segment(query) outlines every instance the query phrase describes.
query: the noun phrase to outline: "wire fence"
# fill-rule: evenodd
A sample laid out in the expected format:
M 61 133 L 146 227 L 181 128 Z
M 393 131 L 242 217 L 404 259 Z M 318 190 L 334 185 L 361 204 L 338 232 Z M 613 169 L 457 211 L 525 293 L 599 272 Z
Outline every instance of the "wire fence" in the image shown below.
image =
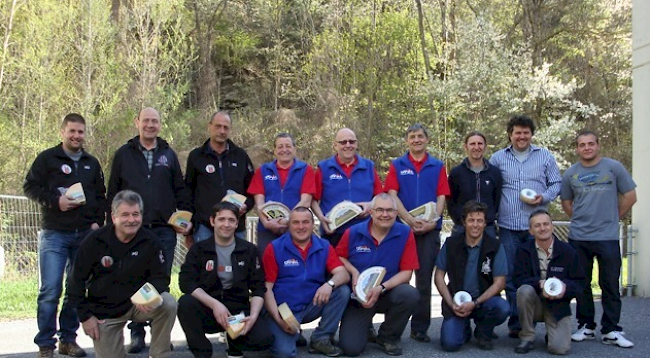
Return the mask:
M 40 228 L 40 219 L 41 215 L 39 205 L 23 196 L 0 195 L 0 279 L 5 272 L 17 277 L 24 275 L 31 275 L 36 273 L 38 268 L 38 235 Z M 248 216 L 246 223 L 246 239 L 256 244 L 257 225 L 258 218 L 254 216 Z M 180 236 L 174 259 L 174 266 L 179 266 L 184 261 L 187 251 L 183 240 Z M 568 222 L 554 222 L 556 237 L 566 241 L 568 234 Z M 452 220 L 444 220 L 442 231 L 442 240 L 449 236 L 453 225 Z

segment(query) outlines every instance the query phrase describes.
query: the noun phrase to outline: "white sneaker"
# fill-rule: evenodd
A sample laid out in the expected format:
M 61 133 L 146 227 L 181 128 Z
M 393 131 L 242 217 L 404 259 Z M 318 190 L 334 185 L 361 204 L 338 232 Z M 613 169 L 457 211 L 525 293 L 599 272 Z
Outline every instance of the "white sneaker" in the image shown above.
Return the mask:
M 609 345 L 616 345 L 620 347 L 627 348 L 631 348 L 635 345 L 631 341 L 627 340 L 620 332 L 616 331 L 612 331 L 607 334 L 602 336 L 602 343 Z
M 225 332 L 220 332 L 219 334 L 218 332 L 217 341 L 220 343 L 227 343 L 226 336 Z
M 574 333 L 571 336 L 572 341 L 581 342 L 585 340 L 591 340 L 595 339 L 595 334 L 594 330 L 590 329 L 587 328 L 583 326 L 583 327 L 579 329 Z

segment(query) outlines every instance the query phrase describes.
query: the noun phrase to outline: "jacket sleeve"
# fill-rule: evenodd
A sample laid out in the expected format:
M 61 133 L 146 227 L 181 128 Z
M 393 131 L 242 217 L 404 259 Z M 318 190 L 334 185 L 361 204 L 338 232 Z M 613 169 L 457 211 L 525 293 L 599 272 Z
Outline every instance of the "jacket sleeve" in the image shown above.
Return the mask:
M 450 199 L 447 201 L 449 214 L 454 222 L 454 224 L 462 224 L 461 220 L 459 215 L 457 215 L 458 207 L 457 203 L 458 199 L 459 187 L 456 182 L 455 171 L 453 167 L 449 175 L 448 179 L 448 183 L 450 190 Z
M 186 294 L 191 294 L 195 290 L 200 287 L 200 270 L 198 266 L 199 261 L 198 257 L 199 249 L 197 244 L 192 245 L 192 246 L 187 254 L 184 262 L 181 266 L 179 277 L 179 286 L 181 291 Z
M 252 180 L 254 173 L 254 167 L 252 162 L 250 158 L 247 153 L 245 153 L 246 163 L 246 174 L 244 178 L 244 188 L 248 188 Z M 248 212 L 253 208 L 255 204 L 253 195 L 249 194 L 244 190 L 247 197 L 245 204 Z
M 163 253 L 162 246 L 157 238 L 151 238 L 152 252 L 150 260 L 150 267 L 148 271 L 149 275 L 148 276 L 147 281 L 153 285 L 159 293 L 165 292 L 169 292 L 169 288 L 170 278 L 166 271 L 165 264 L 165 258 Z
M 192 205 L 192 209 L 191 212 L 194 213 L 195 209 L 193 205 L 195 201 L 195 193 L 197 184 L 196 183 L 197 176 L 196 169 L 194 163 L 194 158 L 193 153 L 191 151 L 187 161 L 185 175 L 185 185 L 188 191 Z
M 259 257 L 260 257 L 259 252 L 257 246 L 252 245 L 252 260 L 255 264 L 251 266 L 249 273 L 250 291 L 251 289 L 252 296 L 257 296 L 263 298 L 266 292 L 265 280 L 265 276 Z
M 97 230 L 86 237 L 81 244 L 77 252 L 76 256 L 66 288 L 66 297 L 71 306 L 76 308 L 78 316 L 79 322 L 84 322 L 94 314 L 91 309 L 91 305 L 86 298 L 86 283 L 90 277 L 93 271 L 93 262 L 92 257 L 93 249 L 92 245 L 98 232 Z
M 530 257 L 527 251 L 522 248 L 518 248 L 515 257 L 513 273 L 513 282 L 516 289 L 526 284 L 532 286 L 538 294 L 542 292 L 539 286 L 540 276 L 535 276 L 535 271 L 532 265 L 533 258 Z
M 122 166 L 122 148 L 117 150 L 114 156 L 112 164 L 108 183 L 107 198 L 107 203 L 106 207 L 107 217 L 110 217 L 111 213 L 111 204 L 113 199 L 117 193 L 121 190 L 122 186 L 121 170 Z
M 173 172 L 173 183 L 174 191 L 176 199 L 176 204 L 177 208 L 187 211 L 192 211 L 192 205 L 191 196 L 183 178 L 182 172 L 179 161 L 177 155 L 174 155 Z
M 95 216 L 94 222 L 101 226 L 105 225 L 106 213 L 110 211 L 106 197 L 106 193 L 105 180 L 103 172 L 101 167 L 98 161 L 96 162 L 98 169 L 95 176 L 94 180 L 95 196 L 96 196 L 97 208 L 94 216 Z
M 501 199 L 503 182 L 501 171 L 497 168 L 495 171 L 495 179 L 496 189 L 494 193 L 495 211 L 496 215 L 498 216 Z
M 48 187 L 47 182 L 48 176 L 46 162 L 47 160 L 41 152 L 34 161 L 27 175 L 23 185 L 23 189 L 26 196 L 40 205 L 46 208 L 58 208 L 58 200 L 61 195 L 56 188 L 52 188 Z

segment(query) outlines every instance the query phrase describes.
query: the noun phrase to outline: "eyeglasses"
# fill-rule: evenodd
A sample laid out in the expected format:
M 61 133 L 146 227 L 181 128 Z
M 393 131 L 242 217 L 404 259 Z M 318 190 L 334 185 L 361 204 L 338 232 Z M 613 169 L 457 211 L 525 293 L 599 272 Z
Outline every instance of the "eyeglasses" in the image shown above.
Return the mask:
M 397 210 L 393 208 L 374 208 L 373 211 L 381 215 L 386 214 L 393 214 L 397 212 Z
M 337 141 L 338 144 L 343 145 L 347 145 L 348 143 L 352 145 L 356 144 L 357 142 L 357 140 L 355 139 L 348 139 L 350 140 L 345 140 Z

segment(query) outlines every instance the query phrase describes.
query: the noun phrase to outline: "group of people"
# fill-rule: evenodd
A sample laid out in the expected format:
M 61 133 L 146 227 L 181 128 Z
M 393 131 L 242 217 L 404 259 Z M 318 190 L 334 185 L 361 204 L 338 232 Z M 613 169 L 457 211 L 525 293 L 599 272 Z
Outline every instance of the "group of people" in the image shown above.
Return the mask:
M 64 118 L 61 129 L 62 143 L 39 154 L 28 172 L 24 186 L 25 195 L 41 204 L 43 215 L 39 243 L 40 289 L 38 299 L 38 357 L 52 357 L 58 339 L 58 353 L 80 358 L 87 354 L 75 341 L 79 323 L 93 340 L 97 357 L 122 357 L 145 349 L 145 325 L 151 325 L 150 357 L 166 357 L 171 355 L 170 333 L 177 315 L 194 357 L 212 357 L 212 345 L 205 334 L 227 331 L 234 316 L 243 313 L 243 328 L 235 338 L 226 334 L 227 356 L 239 357 L 247 350 L 270 350 L 274 357 L 296 357 L 298 345 L 308 345 L 298 326 L 321 318 L 308 343 L 309 352 L 332 356 L 358 356 L 373 342 L 389 355 L 402 355 L 401 337 L 410 320 L 410 338 L 420 342 L 430 342 L 432 280 L 441 294 L 443 318 L 439 344 L 447 351 L 457 350 L 474 337 L 479 349 L 493 349 L 494 328 L 508 319 L 509 337 L 521 339 L 514 352 L 526 353 L 535 347 L 535 322 L 545 322 L 549 352 L 567 354 L 571 342 L 595 338 L 595 312 L 590 282 L 594 257 L 598 260 L 603 309 L 601 335 L 603 343 L 632 348 L 619 325 L 621 306 L 618 282 L 621 263 L 617 223 L 636 202 L 635 183 L 620 162 L 600 156 L 598 135 L 586 130 L 576 136 L 576 151 L 580 160 L 561 175 L 552 153 L 531 143 L 536 127 L 528 116 L 513 116 L 506 127 L 510 145 L 486 159 L 487 138 L 481 132 L 469 132 L 463 143 L 467 157 L 447 174 L 444 163 L 428 152 L 429 132 L 419 123 L 406 129 L 407 153 L 393 160 L 383 184 L 372 161 L 358 154 L 356 133 L 346 127 L 337 132 L 333 145 L 336 153 L 313 168 L 297 158 L 295 140 L 286 132 L 275 136 L 274 160 L 255 169 L 247 153 L 230 139 L 233 121 L 227 112 L 216 112 L 208 122 L 209 139 L 189 154 L 184 178 L 176 152 L 158 135 L 162 126 L 159 112 L 149 107 L 139 112 L 134 124 L 140 133 L 116 151 L 106 189 L 99 161 L 84 150 L 85 119 L 74 112 Z M 267 201 L 281 202 L 291 210 L 288 218 L 270 218 L 260 214 L 256 245 L 245 240 L 245 216 L 253 207 L 259 212 Z M 182 295 L 177 302 L 168 292 L 176 242 L 180 233 L 191 245 L 178 276 Z M 548 206 L 559 194 L 564 211 L 571 217 L 569 243 L 556 239 Z M 333 230 L 327 214 L 344 199 L 360 206 L 361 215 Z M 376 265 L 386 269 L 382 282 L 361 298 L 354 294 L 361 272 Z M 148 282 L 161 294 L 162 302 L 157 308 L 132 303 L 130 297 Z M 176 209 L 193 212 L 192 222 L 182 228 L 167 224 Z M 444 206 L 455 224 L 450 237 L 439 247 Z M 432 201 L 436 218 L 429 220 L 413 216 L 409 211 Z M 75 201 L 65 193 L 75 183 L 82 183 L 85 202 Z M 546 279 L 559 278 L 562 289 L 553 297 L 544 290 Z M 571 298 L 577 298 L 578 330 L 571 335 Z M 239 206 L 221 200 L 230 190 L 247 197 Z M 131 342 L 125 349 L 122 329 L 130 320 Z M 376 312 L 386 315 L 377 332 L 371 322 Z M 56 325 L 65 271 L 67 275 L 66 292 Z M 453 297 L 462 290 L 472 298 L 460 303 Z M 520 197 L 523 189 L 535 191 L 534 197 L 524 200 Z M 320 222 L 320 235 L 315 235 L 315 216 Z M 295 321 L 287 320 L 284 307 L 288 307 Z M 409 284 L 415 272 L 415 288 Z

